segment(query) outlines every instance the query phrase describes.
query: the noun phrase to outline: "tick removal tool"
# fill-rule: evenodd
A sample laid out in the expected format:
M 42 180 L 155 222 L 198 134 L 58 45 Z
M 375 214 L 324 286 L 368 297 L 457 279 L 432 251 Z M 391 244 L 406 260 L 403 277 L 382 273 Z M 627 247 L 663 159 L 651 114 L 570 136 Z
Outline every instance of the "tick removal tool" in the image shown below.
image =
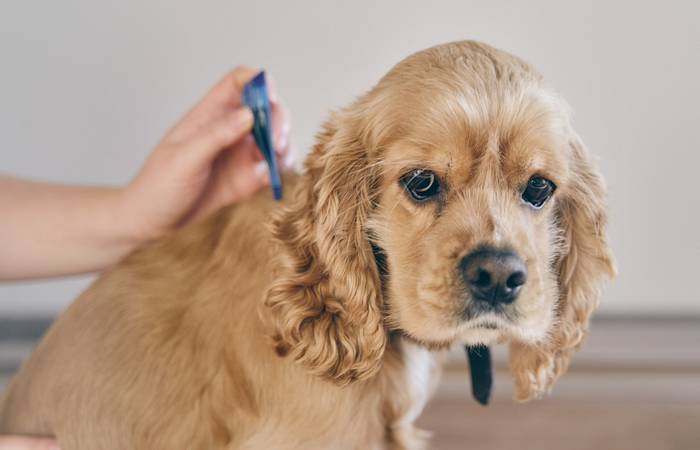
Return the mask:
M 267 163 L 269 168 L 270 180 L 274 199 L 278 201 L 282 199 L 283 189 L 277 160 L 272 141 L 272 118 L 265 72 L 263 70 L 244 86 L 242 98 L 243 103 L 251 109 L 254 117 L 254 121 L 252 132 L 256 143 Z

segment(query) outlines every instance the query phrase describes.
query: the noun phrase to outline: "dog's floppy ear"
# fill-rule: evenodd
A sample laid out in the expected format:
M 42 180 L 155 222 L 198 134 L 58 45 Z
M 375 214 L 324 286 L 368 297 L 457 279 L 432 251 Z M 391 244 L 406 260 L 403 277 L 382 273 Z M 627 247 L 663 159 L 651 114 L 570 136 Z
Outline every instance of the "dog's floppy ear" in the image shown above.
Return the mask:
M 372 206 L 372 198 L 377 179 L 369 160 L 368 144 L 360 124 L 360 115 L 344 111 L 331 117 L 306 163 L 305 171 L 292 203 L 273 220 L 273 234 L 282 253 L 275 280 L 265 301 L 276 333 L 273 337 L 278 354 L 290 356 L 315 373 L 341 384 L 371 376 L 379 367 L 387 339 L 381 312 L 381 293 L 379 276 L 370 243 L 366 234 L 365 225 Z
M 517 342 L 511 343 L 511 369 L 516 383 L 516 399 L 527 400 L 540 396 L 548 391 L 559 376 L 565 372 L 574 353 L 580 346 L 586 335 L 590 316 L 598 304 L 603 282 L 607 276 L 615 276 L 614 262 L 606 238 L 607 206 L 605 185 L 588 151 L 572 130 L 569 140 L 571 165 L 571 180 L 556 201 L 557 215 L 562 235 L 561 250 L 555 266 L 558 273 L 559 293 L 555 322 L 549 339 L 539 345 L 528 345 Z

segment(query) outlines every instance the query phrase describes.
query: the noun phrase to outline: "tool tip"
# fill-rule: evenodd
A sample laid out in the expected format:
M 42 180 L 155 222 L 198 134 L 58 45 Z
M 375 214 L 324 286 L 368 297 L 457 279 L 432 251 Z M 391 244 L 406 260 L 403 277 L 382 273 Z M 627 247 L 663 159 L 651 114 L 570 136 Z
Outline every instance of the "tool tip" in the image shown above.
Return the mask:
M 273 195 L 274 199 L 278 201 L 282 199 L 282 193 L 283 195 L 282 186 L 280 185 L 273 185 L 272 187 Z

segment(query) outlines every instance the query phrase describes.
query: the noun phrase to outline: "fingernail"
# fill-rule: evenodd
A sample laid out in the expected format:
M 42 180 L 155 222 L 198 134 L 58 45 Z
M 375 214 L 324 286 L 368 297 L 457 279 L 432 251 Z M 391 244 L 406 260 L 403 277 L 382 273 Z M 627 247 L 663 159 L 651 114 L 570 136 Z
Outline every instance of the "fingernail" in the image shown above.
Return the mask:
M 295 166 L 296 159 L 295 154 L 295 150 L 293 144 L 292 144 L 288 150 L 288 152 L 285 156 L 283 163 L 283 166 L 287 169 L 293 169 Z
M 254 173 L 255 177 L 259 179 L 263 179 L 263 180 L 269 177 L 269 171 L 268 167 L 267 162 L 263 160 L 255 164 L 254 169 Z
M 268 97 L 270 101 L 274 103 L 278 103 L 279 99 L 277 94 L 276 83 L 273 77 L 268 73 L 266 73 L 266 79 L 268 87 Z
M 289 138 L 289 133 L 285 126 L 275 139 L 275 151 L 279 154 L 287 147 Z
M 254 120 L 253 111 L 249 108 L 244 106 L 235 111 L 235 121 L 240 123 L 244 126 L 249 127 L 247 126 L 252 126 Z

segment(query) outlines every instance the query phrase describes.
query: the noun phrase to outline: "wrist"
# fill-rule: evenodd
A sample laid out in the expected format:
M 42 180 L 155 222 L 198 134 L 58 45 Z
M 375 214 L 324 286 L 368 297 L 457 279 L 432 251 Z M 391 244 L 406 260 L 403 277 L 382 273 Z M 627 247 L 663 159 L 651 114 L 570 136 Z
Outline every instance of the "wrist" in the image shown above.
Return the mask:
M 138 220 L 141 216 L 138 211 L 134 211 L 135 201 L 132 194 L 128 188 L 119 188 L 114 190 L 110 194 L 112 201 L 108 202 L 111 217 L 110 221 L 114 224 L 115 229 L 113 233 L 117 241 L 117 244 L 123 246 L 125 255 L 157 237 L 157 234 L 152 231 Z

